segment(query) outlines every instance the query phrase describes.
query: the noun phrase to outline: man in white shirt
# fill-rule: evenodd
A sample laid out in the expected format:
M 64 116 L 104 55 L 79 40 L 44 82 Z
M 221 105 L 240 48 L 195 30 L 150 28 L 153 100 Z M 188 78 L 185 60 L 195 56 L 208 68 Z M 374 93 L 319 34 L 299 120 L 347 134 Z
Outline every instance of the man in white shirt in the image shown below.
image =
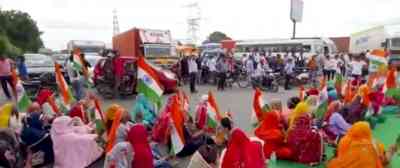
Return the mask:
M 353 61 L 351 62 L 352 72 L 351 70 L 352 74 L 352 77 L 356 79 L 355 80 L 359 81 L 361 78 L 362 74 L 362 70 L 365 65 L 366 67 L 366 63 L 359 58 L 360 57 L 355 57 Z
M 292 78 L 292 75 L 294 71 L 295 65 L 293 59 L 289 58 L 284 68 L 285 76 L 285 85 L 284 83 L 285 90 L 289 90 L 290 89 L 289 86 L 290 78 Z
M 190 89 L 191 93 L 197 93 L 196 86 L 195 88 L 196 80 L 196 76 L 198 72 L 198 65 L 196 61 L 195 55 L 193 55 L 189 58 L 188 62 L 188 66 L 190 79 Z

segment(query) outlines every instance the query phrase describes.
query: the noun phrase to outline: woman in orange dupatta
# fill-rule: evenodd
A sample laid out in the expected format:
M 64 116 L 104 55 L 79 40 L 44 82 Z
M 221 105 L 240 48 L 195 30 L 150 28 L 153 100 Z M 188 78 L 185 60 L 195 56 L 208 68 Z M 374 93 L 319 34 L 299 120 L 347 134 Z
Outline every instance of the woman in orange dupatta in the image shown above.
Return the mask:
M 279 114 L 275 111 L 270 111 L 272 112 L 266 112 L 264 116 L 264 119 L 259 126 L 260 127 L 257 127 L 255 131 L 255 135 L 259 138 L 264 141 L 264 147 L 263 145 L 264 154 L 266 158 L 269 158 L 272 153 L 276 152 L 277 157 L 281 159 L 290 159 L 293 152 L 289 149 L 291 148 L 286 147 L 285 140 L 285 136 L 280 124 Z
M 327 167 L 330 168 L 383 168 L 389 163 L 390 159 L 397 150 L 396 146 L 391 146 L 387 153 L 385 153 L 383 144 L 377 142 L 373 139 L 371 130 L 369 124 L 366 122 L 357 122 L 351 127 L 347 133 L 341 140 L 338 147 L 337 152 L 337 156 L 328 163 Z

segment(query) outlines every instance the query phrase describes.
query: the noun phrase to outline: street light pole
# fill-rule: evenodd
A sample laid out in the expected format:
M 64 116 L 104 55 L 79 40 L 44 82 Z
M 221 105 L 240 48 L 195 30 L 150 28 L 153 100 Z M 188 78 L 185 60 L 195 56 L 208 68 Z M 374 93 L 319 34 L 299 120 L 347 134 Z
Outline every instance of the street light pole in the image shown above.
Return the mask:
M 293 21 L 293 30 L 292 39 L 295 39 L 296 35 L 296 21 L 295 20 L 291 20 Z

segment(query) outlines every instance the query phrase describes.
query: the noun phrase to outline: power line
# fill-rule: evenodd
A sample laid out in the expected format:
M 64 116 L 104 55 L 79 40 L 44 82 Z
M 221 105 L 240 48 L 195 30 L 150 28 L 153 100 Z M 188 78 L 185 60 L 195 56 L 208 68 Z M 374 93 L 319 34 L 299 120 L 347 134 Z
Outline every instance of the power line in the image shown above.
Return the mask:
M 198 2 L 194 2 L 184 6 L 188 10 L 187 23 L 187 32 L 188 38 L 187 36 L 188 41 L 192 44 L 197 44 L 199 39 L 200 26 L 201 16 L 201 10 L 199 5 Z
M 117 10 L 115 8 L 113 11 L 113 34 L 114 36 L 120 33 L 118 18 L 117 14 Z

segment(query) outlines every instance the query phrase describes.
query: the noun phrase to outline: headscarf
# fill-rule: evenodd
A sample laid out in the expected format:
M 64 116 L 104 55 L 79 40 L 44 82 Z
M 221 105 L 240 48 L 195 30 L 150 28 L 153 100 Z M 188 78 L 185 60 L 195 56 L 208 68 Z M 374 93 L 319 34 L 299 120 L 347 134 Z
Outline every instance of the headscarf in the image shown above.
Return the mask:
M 32 113 L 24 119 L 24 124 L 21 133 L 21 139 L 25 144 L 30 145 L 34 144 L 39 141 L 45 136 L 46 136 L 47 132 L 48 131 L 44 130 L 42 121 L 40 119 L 40 114 L 38 113 Z
M 299 117 L 310 112 L 310 108 L 308 104 L 305 102 L 300 102 L 295 108 L 293 112 L 290 114 L 289 119 L 289 129 L 291 128 L 295 120 Z
M 129 130 L 128 135 L 128 140 L 132 146 L 133 147 L 134 155 L 134 159 L 132 162 L 132 168 L 152 168 L 154 167 L 153 162 L 153 157 L 150 145 L 149 144 L 147 137 L 148 137 L 148 134 L 144 125 L 142 124 L 136 124 Z
M 36 98 L 37 103 L 41 106 L 45 103 L 46 103 L 49 97 L 53 95 L 53 92 L 49 89 L 44 89 L 40 90 L 40 91 Z
M 7 128 L 9 127 L 9 123 L 11 116 L 13 108 L 13 104 L 11 103 L 8 103 L 4 104 L 4 105 L 0 107 L 0 128 Z
M 362 104 L 366 106 L 369 106 L 370 102 L 369 96 L 370 92 L 370 88 L 365 84 L 361 86 L 360 86 L 359 90 L 358 95 L 362 97 Z
M 329 121 L 330 116 L 334 113 L 339 111 L 341 107 L 341 102 L 339 101 L 333 101 L 335 102 L 331 102 L 328 107 L 327 112 L 325 114 L 324 119 L 325 121 Z
M 150 101 L 143 95 L 145 94 L 140 93 L 136 98 L 134 107 L 130 114 L 131 116 L 131 118 L 135 118 L 136 114 L 140 112 L 143 114 L 143 121 L 146 125 L 150 125 L 154 124 L 154 121 L 156 117 L 156 112 L 155 105 L 150 103 Z
M 56 118 L 53 122 L 52 127 L 50 132 L 53 143 L 53 146 L 55 158 L 54 168 L 79 167 L 86 167 L 99 158 L 103 154 L 103 149 L 96 143 L 95 138 L 98 136 L 95 134 L 90 134 L 86 132 L 82 131 L 75 131 L 77 130 L 81 130 L 80 127 L 86 127 L 85 125 L 81 126 L 73 126 L 71 122 L 72 122 L 72 118 L 67 116 L 63 116 Z
M 232 134 L 229 140 L 226 151 L 222 159 L 221 168 L 239 168 L 243 167 L 241 166 L 245 161 L 245 154 L 243 151 L 244 147 L 250 142 L 250 140 L 243 131 L 237 128 L 235 128 L 232 132 Z
M 384 148 L 382 144 L 375 144 L 372 137 L 372 132 L 368 123 L 366 122 L 357 122 L 350 128 L 346 134 L 341 140 L 338 146 L 337 154 L 337 158 L 334 159 L 328 163 L 328 168 L 344 167 L 355 168 L 383 168 L 380 158 L 384 153 Z
M 111 126 L 114 119 L 115 119 L 116 113 L 121 106 L 117 104 L 112 104 L 111 106 L 107 108 L 105 115 L 105 122 L 107 130 L 108 132 L 109 130 L 110 128 L 111 130 Z
M 196 113 L 195 122 L 198 129 L 202 129 L 206 126 L 207 118 L 207 107 L 208 95 L 202 95 L 201 100 L 197 106 L 196 109 Z
M 109 130 L 108 135 L 107 144 L 105 150 L 107 153 L 111 151 L 113 146 L 114 146 L 116 141 L 118 128 L 119 128 L 122 117 L 122 109 L 120 108 L 118 108 L 114 114 L 110 131 Z

